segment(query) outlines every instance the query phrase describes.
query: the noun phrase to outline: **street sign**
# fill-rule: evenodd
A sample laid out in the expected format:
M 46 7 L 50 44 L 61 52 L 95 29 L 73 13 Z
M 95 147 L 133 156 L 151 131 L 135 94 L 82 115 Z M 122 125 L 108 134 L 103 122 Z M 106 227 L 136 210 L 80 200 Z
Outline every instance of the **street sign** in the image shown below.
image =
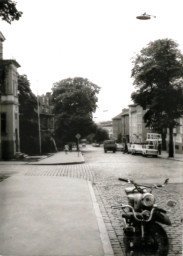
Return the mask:
M 78 135 L 77 133 L 75 137 L 78 139 L 82 138 L 81 137 L 81 136 L 78 132 Z

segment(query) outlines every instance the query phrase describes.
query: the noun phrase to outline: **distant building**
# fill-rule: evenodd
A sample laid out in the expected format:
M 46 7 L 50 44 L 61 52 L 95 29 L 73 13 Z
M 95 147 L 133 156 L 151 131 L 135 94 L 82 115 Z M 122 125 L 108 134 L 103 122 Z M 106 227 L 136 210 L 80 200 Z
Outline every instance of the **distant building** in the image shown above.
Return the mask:
M 129 109 L 125 108 L 124 108 L 120 114 L 116 116 L 112 119 L 113 125 L 113 137 L 117 140 L 121 140 L 121 142 L 126 143 L 124 142 L 129 142 Z
M 117 140 L 121 137 L 122 139 L 122 112 L 116 116 L 113 118 L 112 117 L 113 132 L 113 137 L 116 141 Z
M 121 131 L 122 138 L 122 142 L 125 143 L 125 142 L 129 142 L 129 109 L 124 108 L 122 111 L 121 119 L 122 121 L 122 133 Z
M 153 131 L 145 127 L 145 123 L 143 119 L 145 112 L 141 106 L 135 104 L 131 104 L 130 106 L 129 104 L 129 141 L 132 143 L 136 142 L 137 143 L 144 143 L 146 140 L 147 133 L 149 133 Z
M 54 133 L 54 114 L 52 113 L 53 107 L 51 101 L 51 94 L 52 93 L 48 92 L 44 95 L 40 96 L 38 96 L 39 106 L 40 122 L 41 132 L 46 134 L 49 135 L 53 135 Z
M 18 75 L 17 70 L 20 66 L 16 60 L 10 60 L 12 59 L 4 60 L 3 57 L 3 43 L 5 39 L 0 31 L 0 159 L 10 159 L 14 157 L 20 151 L 19 128 L 19 115 L 18 92 Z
M 99 123 L 99 127 L 100 127 L 104 129 L 108 132 L 109 138 L 112 139 L 113 137 L 113 130 L 112 121 L 103 121 L 105 122 L 101 122 Z

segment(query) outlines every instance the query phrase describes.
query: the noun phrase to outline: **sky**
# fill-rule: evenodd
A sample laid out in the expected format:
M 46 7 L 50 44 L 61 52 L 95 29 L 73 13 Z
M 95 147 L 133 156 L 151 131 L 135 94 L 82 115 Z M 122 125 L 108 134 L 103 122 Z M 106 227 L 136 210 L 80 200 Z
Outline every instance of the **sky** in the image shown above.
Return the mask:
M 14 21 L 11 25 L 0 19 L 0 30 L 6 39 L 4 43 L 4 59 L 16 59 L 21 66 L 18 70 L 19 74 L 26 74 L 30 82 L 32 91 L 36 94 L 42 95 L 51 90 L 53 84 L 66 78 L 81 77 L 86 78 L 97 85 L 101 88 L 98 97 L 98 107 L 94 117 L 95 122 L 110 120 L 117 115 L 121 113 L 122 109 L 133 103 L 131 100 L 131 94 L 135 89 L 131 75 L 131 71 L 133 67 L 132 60 L 148 43 L 159 39 L 170 38 L 177 42 L 182 53 L 183 53 L 183 39 L 182 32 L 183 16 L 182 14 L 183 0 L 129 0 L 127 1 L 119 0 L 22 0 L 15 0 L 17 3 L 17 10 L 24 12 L 19 21 Z M 139 20 L 135 17 L 144 13 L 157 17 L 149 20 Z

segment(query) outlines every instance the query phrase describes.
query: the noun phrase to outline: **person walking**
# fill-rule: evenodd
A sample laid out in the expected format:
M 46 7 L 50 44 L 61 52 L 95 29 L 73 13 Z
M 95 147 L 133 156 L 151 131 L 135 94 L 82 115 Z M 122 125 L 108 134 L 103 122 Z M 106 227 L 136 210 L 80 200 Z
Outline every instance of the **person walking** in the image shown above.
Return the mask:
M 161 155 L 161 143 L 159 141 L 158 146 L 158 154 Z
M 126 142 L 125 144 L 123 154 L 128 153 L 128 147 Z
M 64 147 L 65 154 L 67 154 L 69 149 L 68 145 L 66 144 Z

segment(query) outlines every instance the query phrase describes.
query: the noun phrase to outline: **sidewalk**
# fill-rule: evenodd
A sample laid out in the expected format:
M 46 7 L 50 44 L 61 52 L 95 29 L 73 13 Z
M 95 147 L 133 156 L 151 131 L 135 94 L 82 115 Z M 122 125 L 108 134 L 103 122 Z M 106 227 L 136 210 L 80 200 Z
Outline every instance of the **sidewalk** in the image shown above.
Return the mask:
M 78 152 L 74 151 L 66 153 L 62 151 L 50 155 L 48 156 L 41 156 L 43 157 L 36 156 L 30 157 L 30 158 L 31 161 L 24 159 L 24 161 L 15 161 L 17 160 L 9 161 L 0 161 L 0 165 L 23 165 L 27 164 L 32 165 L 58 165 L 77 164 L 81 164 L 85 162 L 84 158 L 81 152 Z M 36 161 L 32 161 L 31 159 L 33 158 L 33 159 L 37 158 L 37 160 Z
M 84 180 L 58 176 L 33 176 L 15 175 L 0 183 L 0 255 L 7 256 L 74 256 L 114 256 L 113 252 L 105 226 L 93 190 L 91 183 Z
M 160 156 L 159 154 L 158 156 L 159 158 L 170 159 L 168 160 L 182 161 L 183 163 L 183 154 L 174 154 L 174 158 L 169 158 L 168 152 L 164 151 L 162 151 Z
M 81 152 L 71 151 L 73 152 L 64 153 L 66 152 L 58 152 L 48 157 L 35 162 L 31 162 L 28 164 L 33 165 L 56 165 L 73 164 L 80 164 L 85 162 L 85 161 Z

